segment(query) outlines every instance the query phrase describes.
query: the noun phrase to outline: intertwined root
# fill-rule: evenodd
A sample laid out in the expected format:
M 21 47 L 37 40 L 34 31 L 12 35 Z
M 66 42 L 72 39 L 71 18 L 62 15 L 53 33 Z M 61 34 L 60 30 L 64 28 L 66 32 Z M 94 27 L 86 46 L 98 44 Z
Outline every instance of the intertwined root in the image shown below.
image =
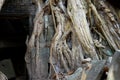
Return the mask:
M 43 77 L 38 75 L 42 73 L 43 73 L 42 67 L 44 64 L 42 66 L 42 59 L 40 55 L 40 49 L 42 44 L 40 42 L 41 38 L 39 37 L 44 36 L 46 42 L 47 40 L 48 33 L 50 28 L 48 24 L 49 24 L 48 19 L 46 15 L 52 15 L 52 18 L 54 26 L 53 25 L 54 29 L 55 32 L 53 37 L 51 41 L 50 48 L 49 57 L 50 67 L 48 68 L 50 72 L 47 74 L 49 74 L 49 78 L 56 79 L 65 79 L 63 78 L 74 73 L 75 70 L 75 73 L 78 68 L 82 74 L 86 72 L 86 69 L 90 70 L 91 66 L 91 60 L 101 60 L 106 59 L 113 54 L 115 50 L 120 49 L 120 43 L 119 28 L 120 30 L 119 24 L 119 20 L 115 18 L 117 17 L 117 16 L 113 8 L 109 8 L 107 3 L 103 1 L 99 0 L 92 0 L 94 1 L 88 0 L 47 0 L 49 1 L 44 3 L 46 4 L 44 6 L 42 0 L 40 0 L 37 5 L 38 7 L 38 11 L 36 15 L 34 25 L 34 29 L 31 37 L 29 41 L 28 42 L 28 51 L 26 56 L 26 60 L 30 75 L 34 77 L 31 73 L 35 73 L 36 76 L 41 77 Z M 32 67 L 29 66 L 33 65 L 32 66 Z M 42 19 L 45 18 L 44 20 Z M 43 35 L 40 34 L 42 33 Z
M 102 55 L 112 55 L 113 53 L 113 52 L 108 50 L 112 49 L 113 51 L 120 48 L 119 43 L 120 45 L 119 36 L 120 38 L 119 33 L 115 32 L 115 27 L 114 29 L 115 25 L 118 30 L 119 28 L 118 22 L 115 20 L 114 16 L 110 10 L 107 6 L 105 2 L 101 1 L 98 1 L 98 2 L 94 4 L 89 0 L 83 1 L 85 0 L 70 0 L 65 3 L 67 6 L 64 5 L 62 1 L 63 0 L 59 0 L 57 3 L 53 0 L 49 0 L 51 1 L 51 4 L 50 4 L 54 18 L 54 24 L 56 24 L 56 32 L 52 43 L 51 50 L 50 61 L 56 75 L 57 79 L 59 79 L 59 73 L 68 73 L 72 71 L 73 70 L 75 70 L 83 64 L 80 64 L 86 60 L 84 57 L 90 58 L 93 60 L 105 59 L 106 57 Z M 102 16 L 105 16 L 98 11 L 96 7 L 97 4 L 101 5 L 99 7 L 103 9 L 103 13 L 107 15 L 108 20 L 105 19 L 107 18 Z M 108 42 L 104 44 L 103 45 L 104 42 Z M 69 38 L 69 42 L 67 42 L 68 40 Z M 87 3 L 88 5 L 88 6 L 86 5 Z M 111 25 L 112 23 L 113 27 Z M 93 32 L 90 31 L 94 30 L 93 31 Z M 93 22 L 88 22 L 91 21 Z M 108 46 L 109 44 L 109 48 Z

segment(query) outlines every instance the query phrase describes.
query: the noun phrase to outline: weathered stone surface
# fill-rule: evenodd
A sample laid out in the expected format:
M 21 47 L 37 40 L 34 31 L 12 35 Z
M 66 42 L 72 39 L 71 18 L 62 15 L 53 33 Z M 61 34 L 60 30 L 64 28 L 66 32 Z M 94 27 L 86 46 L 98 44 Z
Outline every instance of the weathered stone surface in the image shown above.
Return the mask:
M 106 62 L 107 61 L 103 60 L 101 61 L 97 61 L 93 62 L 92 68 L 90 70 L 87 75 L 87 76 L 86 80 L 100 80 L 100 78 L 102 74 L 101 73 L 103 69 Z
M 8 80 L 6 76 L 0 71 L 0 80 Z
M 41 70 L 43 78 L 47 78 L 48 76 L 48 68 L 49 64 L 48 66 L 49 61 L 49 57 L 50 53 L 49 55 L 50 51 L 49 53 L 50 49 L 50 46 L 51 40 L 53 36 L 54 32 L 52 18 L 52 16 L 48 15 L 48 21 L 49 21 L 48 25 L 45 32 L 45 30 L 44 30 L 40 37 L 40 53 L 41 65 L 42 63 L 41 67 L 42 69 Z
M 8 15 L 6 16 L 10 15 L 19 16 L 17 15 L 22 15 L 26 14 L 26 15 L 30 14 L 34 14 L 35 12 L 35 5 L 32 4 L 32 0 L 5 0 L 5 2 L 0 13 L 0 15 L 6 15 L 4 16 Z
M 12 63 L 10 59 L 7 59 L 0 61 L 0 71 L 2 71 L 8 78 L 8 79 L 16 77 L 15 76 L 15 71 L 14 71 Z M 0 78 L 0 80 L 1 80 L 1 79 Z
M 83 69 L 82 68 L 78 68 L 74 73 L 74 74 L 68 76 L 67 75 L 65 80 L 81 80 L 82 73 Z
M 110 70 L 109 69 L 107 80 L 120 80 L 120 50 L 118 51 L 116 51 L 114 55 L 111 63 Z

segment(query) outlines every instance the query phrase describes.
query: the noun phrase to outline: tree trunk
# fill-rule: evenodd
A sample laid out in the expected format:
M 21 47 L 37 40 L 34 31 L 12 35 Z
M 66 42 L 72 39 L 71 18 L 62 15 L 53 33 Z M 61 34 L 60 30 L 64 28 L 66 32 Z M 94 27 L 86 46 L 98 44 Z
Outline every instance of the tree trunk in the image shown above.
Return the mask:
M 101 0 L 46 0 L 45 2 L 41 0 L 36 1 L 35 3 L 38 9 L 37 10 L 36 15 L 34 19 L 34 25 L 32 35 L 28 38 L 26 42 L 27 46 L 27 51 L 25 57 L 27 67 L 29 75 L 29 80 L 54 80 L 52 79 L 59 80 L 89 80 L 87 76 L 91 76 L 93 75 L 88 73 L 95 67 L 97 67 L 100 69 L 99 72 L 96 72 L 94 80 L 100 80 L 101 76 L 99 76 L 99 79 L 97 78 L 100 73 L 103 73 L 104 66 L 101 60 L 103 60 L 107 61 L 109 57 L 113 55 L 116 50 L 120 49 L 120 29 L 119 22 L 120 22 L 117 14 L 114 9 L 107 1 Z M 96 64 L 101 64 L 101 66 L 95 66 L 91 66 Z M 95 63 L 94 62 L 94 61 L 99 61 Z

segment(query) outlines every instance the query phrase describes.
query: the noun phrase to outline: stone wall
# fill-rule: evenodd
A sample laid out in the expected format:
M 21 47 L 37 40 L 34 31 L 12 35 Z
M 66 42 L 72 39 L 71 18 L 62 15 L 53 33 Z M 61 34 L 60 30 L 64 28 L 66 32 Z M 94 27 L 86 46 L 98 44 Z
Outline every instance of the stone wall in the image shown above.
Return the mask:
M 1 10 L 0 15 L 5 15 L 9 16 L 10 15 L 15 15 L 13 16 L 18 15 L 16 16 L 20 15 L 24 15 L 22 14 L 26 15 L 24 14 L 29 15 L 30 13 L 30 15 L 35 13 L 35 6 L 36 5 L 32 4 L 32 0 L 6 0 L 4 6 L 3 4 L 2 12 Z

